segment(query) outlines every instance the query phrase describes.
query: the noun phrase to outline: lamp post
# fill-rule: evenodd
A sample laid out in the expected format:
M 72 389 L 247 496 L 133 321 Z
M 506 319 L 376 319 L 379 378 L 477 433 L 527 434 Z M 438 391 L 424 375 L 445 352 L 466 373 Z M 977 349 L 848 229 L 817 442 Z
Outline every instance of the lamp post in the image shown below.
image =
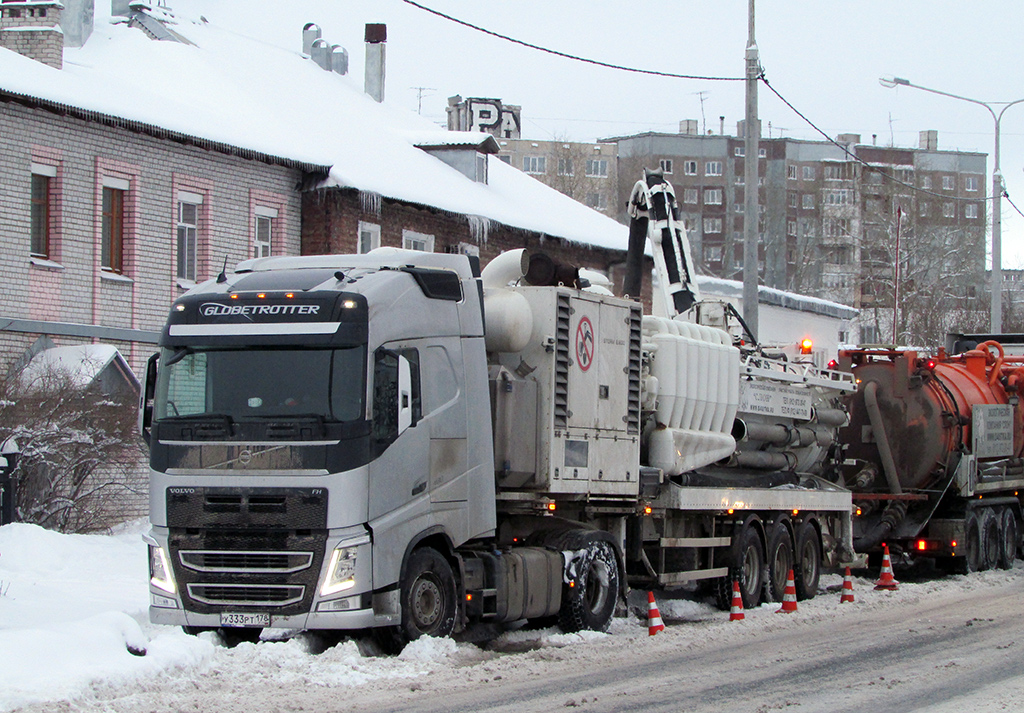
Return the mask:
M 1024 102 L 1024 98 L 1008 102 L 987 102 L 917 85 L 904 78 L 894 77 L 881 77 L 878 82 L 884 87 L 889 88 L 907 86 L 931 93 L 968 102 L 982 106 L 987 109 L 994 121 L 994 160 L 992 182 L 992 193 L 993 197 L 991 251 L 992 256 L 990 332 L 996 334 L 1002 332 L 1001 283 L 1001 199 L 1003 192 L 1002 177 L 1000 167 L 1000 123 L 1003 115 L 1010 106 Z M 997 113 L 993 106 L 1002 108 Z

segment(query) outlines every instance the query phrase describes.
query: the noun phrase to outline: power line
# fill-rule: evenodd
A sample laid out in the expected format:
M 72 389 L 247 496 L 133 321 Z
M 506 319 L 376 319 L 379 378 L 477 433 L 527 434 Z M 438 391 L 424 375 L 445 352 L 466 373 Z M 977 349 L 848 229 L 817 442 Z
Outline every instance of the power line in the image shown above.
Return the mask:
M 635 73 L 673 78 L 712 81 L 745 81 L 745 77 L 728 77 L 689 75 L 630 67 L 574 55 L 534 44 L 499 33 L 451 16 L 423 5 L 413 0 L 403 0 L 405 3 L 434 15 L 479 32 L 532 49 L 568 59 L 613 69 Z

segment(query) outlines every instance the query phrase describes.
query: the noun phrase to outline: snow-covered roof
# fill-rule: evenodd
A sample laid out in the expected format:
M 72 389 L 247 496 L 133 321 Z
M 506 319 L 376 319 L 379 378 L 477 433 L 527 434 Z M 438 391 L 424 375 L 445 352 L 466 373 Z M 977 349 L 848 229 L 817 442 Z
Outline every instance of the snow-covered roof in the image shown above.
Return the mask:
M 840 319 L 851 319 L 859 314 L 858 310 L 848 305 L 764 286 L 758 286 L 758 300 L 760 304 L 773 305 L 818 314 Z M 705 297 L 712 295 L 721 297 L 743 299 L 743 282 L 707 276 L 697 275 L 697 285 Z
M 601 247 L 626 249 L 627 227 L 563 195 L 489 155 L 489 185 L 477 183 L 418 146 L 448 147 L 489 146 L 488 135 L 463 132 L 452 134 L 416 114 L 375 102 L 362 91 L 362 78 L 325 71 L 301 53 L 301 27 L 296 27 L 294 47 L 282 47 L 245 34 L 243 28 L 221 27 L 201 19 L 202 2 L 191 0 L 184 11 L 171 8 L 175 24 L 170 27 L 190 43 L 151 40 L 145 33 L 122 22 L 110 23 L 109 2 L 97 1 L 94 32 L 82 48 L 65 48 L 63 70 L 54 69 L 6 49 L 0 49 L 0 93 L 69 107 L 197 139 L 302 164 L 331 167 L 325 186 L 347 187 L 457 213 L 480 216 L 507 225 Z
M 119 369 L 128 379 L 137 383 L 134 374 L 115 346 L 104 344 L 82 344 L 45 349 L 36 354 L 21 372 L 22 383 L 29 385 L 40 379 L 58 378 L 67 379 L 69 386 L 80 387 L 88 386 L 113 362 L 118 362 Z

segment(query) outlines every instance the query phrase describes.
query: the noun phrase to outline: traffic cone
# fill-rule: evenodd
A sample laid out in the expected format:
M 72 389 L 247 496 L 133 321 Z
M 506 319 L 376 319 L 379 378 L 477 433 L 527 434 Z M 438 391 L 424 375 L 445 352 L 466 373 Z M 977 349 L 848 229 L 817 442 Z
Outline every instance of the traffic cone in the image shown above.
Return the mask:
M 852 579 L 850 567 L 846 567 L 845 570 L 844 578 L 840 603 L 852 603 L 855 601 L 853 592 Z
M 884 590 L 895 591 L 899 588 L 898 584 L 893 575 L 889 552 L 887 545 L 883 544 L 884 551 L 882 567 L 880 579 L 876 581 L 875 590 Z
M 787 581 L 784 592 L 784 595 L 781 608 L 775 613 L 791 613 L 797 611 L 796 592 L 793 569 L 789 569 L 787 577 Z
M 665 629 L 653 593 L 649 591 L 648 606 L 649 636 L 653 636 Z
M 730 621 L 737 621 L 746 619 L 743 609 L 742 597 L 740 592 L 739 585 L 737 580 L 733 580 L 731 609 L 730 616 Z

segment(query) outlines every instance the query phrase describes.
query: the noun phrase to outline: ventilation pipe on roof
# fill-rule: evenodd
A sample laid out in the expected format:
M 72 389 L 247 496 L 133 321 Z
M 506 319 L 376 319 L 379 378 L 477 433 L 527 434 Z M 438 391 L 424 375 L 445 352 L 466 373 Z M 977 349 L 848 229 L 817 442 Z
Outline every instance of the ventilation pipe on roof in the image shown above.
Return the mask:
M 310 56 L 313 62 L 325 70 L 330 70 L 330 47 L 326 41 L 322 39 L 316 39 L 312 44 L 310 50 Z
M 348 53 L 346 49 L 338 45 L 332 45 L 330 52 L 330 66 L 331 70 L 339 74 L 343 75 L 347 74 L 349 61 Z
M 61 27 L 64 33 L 64 47 L 82 47 L 91 34 L 94 26 L 94 0 L 61 0 L 65 8 L 61 18 Z
M 311 52 L 313 43 L 322 36 L 321 28 L 314 23 L 308 23 L 303 27 L 302 36 L 302 50 L 303 54 L 311 56 Z
M 386 24 L 366 24 L 365 29 L 366 54 L 364 91 L 379 103 L 384 101 L 385 75 Z

